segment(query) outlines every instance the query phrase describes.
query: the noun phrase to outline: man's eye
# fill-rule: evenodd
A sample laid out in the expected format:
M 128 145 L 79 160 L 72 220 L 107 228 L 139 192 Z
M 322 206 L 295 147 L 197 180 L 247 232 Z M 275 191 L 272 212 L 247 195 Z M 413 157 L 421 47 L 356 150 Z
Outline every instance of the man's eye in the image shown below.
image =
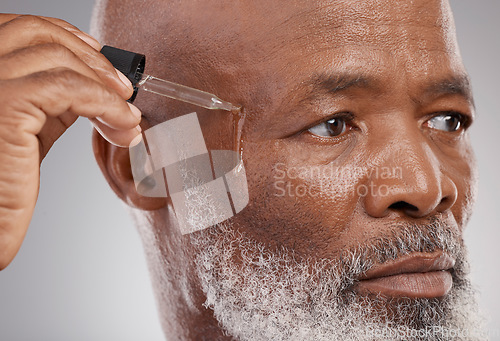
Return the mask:
M 447 114 L 442 114 L 434 117 L 428 120 L 427 123 L 428 127 L 435 129 L 444 131 L 449 132 L 454 132 L 459 130 L 464 125 L 465 121 L 464 116 L 458 113 L 445 113 Z
M 321 123 L 308 129 L 309 132 L 315 135 L 323 137 L 337 137 L 341 135 L 346 132 L 347 128 L 346 120 L 342 118 L 334 118 L 327 121 Z

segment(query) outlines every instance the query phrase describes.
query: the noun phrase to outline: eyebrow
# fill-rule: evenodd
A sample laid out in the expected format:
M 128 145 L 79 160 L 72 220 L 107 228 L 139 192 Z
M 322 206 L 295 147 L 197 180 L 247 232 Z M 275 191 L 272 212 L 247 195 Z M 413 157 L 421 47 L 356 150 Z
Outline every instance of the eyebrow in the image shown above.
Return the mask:
M 334 95 L 346 91 L 353 89 L 368 89 L 380 91 L 382 87 L 382 82 L 366 75 L 361 73 L 343 72 L 341 73 L 323 73 L 313 75 L 307 83 L 311 88 L 311 92 L 310 97 L 314 97 L 317 92 L 321 92 Z M 422 95 L 436 97 L 447 95 L 459 95 L 463 97 L 475 108 L 470 79 L 466 73 L 462 75 L 454 75 L 431 83 L 423 88 Z M 418 103 L 422 101 L 417 99 L 414 101 Z
M 431 84 L 424 89 L 424 94 L 437 96 L 448 95 L 459 95 L 463 97 L 475 108 L 475 106 L 470 78 L 467 74 L 462 75 L 452 76 Z
M 374 80 L 359 73 L 350 73 L 346 72 L 344 73 L 324 73 L 313 75 L 308 82 L 314 92 L 319 90 L 324 92 L 325 91 L 330 94 L 334 94 L 354 88 L 376 88 Z

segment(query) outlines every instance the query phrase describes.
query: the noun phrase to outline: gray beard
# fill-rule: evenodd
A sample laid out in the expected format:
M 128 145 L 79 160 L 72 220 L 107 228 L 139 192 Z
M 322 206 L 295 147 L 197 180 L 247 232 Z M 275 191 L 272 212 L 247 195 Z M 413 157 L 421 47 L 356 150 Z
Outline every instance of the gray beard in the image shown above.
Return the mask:
M 395 234 L 370 241 L 370 245 L 361 245 L 341 252 L 336 259 L 325 259 L 299 258 L 286 249 L 272 251 L 239 233 L 226 223 L 189 235 L 198 252 L 195 264 L 206 299 L 205 307 L 212 309 L 216 318 L 226 334 L 240 340 L 403 340 L 487 340 L 483 320 L 478 311 L 475 292 L 468 278 L 468 267 L 465 248 L 461 239 L 442 223 L 434 219 L 427 225 L 399 225 L 391 229 Z M 453 273 L 453 287 L 445 297 L 432 299 L 388 298 L 377 296 L 361 296 L 351 289 L 357 278 L 375 264 L 384 262 L 412 252 L 431 252 L 439 249 L 445 251 L 457 259 Z

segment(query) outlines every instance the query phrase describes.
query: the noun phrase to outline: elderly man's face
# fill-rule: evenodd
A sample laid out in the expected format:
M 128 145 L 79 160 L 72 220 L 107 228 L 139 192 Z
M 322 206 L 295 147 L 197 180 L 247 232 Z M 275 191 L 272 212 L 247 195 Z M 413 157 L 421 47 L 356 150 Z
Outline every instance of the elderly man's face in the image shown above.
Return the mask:
M 434 1 L 325 1 L 197 3 L 150 6 L 144 10 L 157 26 L 159 35 L 136 46 L 130 38 L 129 47 L 147 52 L 151 73 L 213 92 L 230 101 L 242 105 L 247 116 L 243 130 L 243 154 L 251 203 L 228 222 L 184 237 L 175 229 L 175 218 L 170 206 L 153 212 L 139 213 L 142 234 L 167 330 L 174 330 L 181 317 L 175 310 L 199 316 L 184 325 L 208 325 L 213 317 L 232 335 L 247 339 L 347 339 L 362 338 L 359 328 L 448 326 L 464 328 L 475 320 L 465 312 L 475 306 L 468 285 L 462 235 L 475 195 L 475 168 L 467 130 L 475 115 L 468 81 L 457 47 L 448 2 Z M 145 96 L 137 102 L 152 125 L 166 119 L 159 99 Z M 409 262 L 380 269 L 380 265 L 403 259 Z M 182 104 L 169 102 L 170 114 L 181 108 Z M 430 271 L 427 275 L 397 273 Z M 393 275 L 385 280 L 365 279 Z M 107 41 L 113 41 L 113 30 L 109 31 Z

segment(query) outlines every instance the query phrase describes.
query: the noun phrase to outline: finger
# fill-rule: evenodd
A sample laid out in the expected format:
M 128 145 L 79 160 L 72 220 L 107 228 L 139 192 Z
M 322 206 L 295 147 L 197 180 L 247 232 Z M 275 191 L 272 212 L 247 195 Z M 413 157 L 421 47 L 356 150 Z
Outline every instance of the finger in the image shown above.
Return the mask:
M 20 14 L 6 13 L 0 13 L 0 25 L 1 25 L 7 22 L 12 20 L 17 17 L 21 15 Z
M 55 43 L 65 46 L 95 71 L 105 84 L 113 88 L 125 99 L 130 98 L 133 92 L 130 82 L 127 84 L 122 81 L 118 75 L 115 69 L 107 59 L 100 53 L 70 32 L 48 21 L 38 17 L 28 16 L 19 16 L 5 23 L 0 26 L 0 40 L 2 43 L 0 46 L 0 55 L 7 54 L 16 50 L 29 46 L 50 43 Z
M 82 31 L 75 26 L 63 20 L 55 18 L 47 17 L 42 17 L 43 19 L 48 21 L 60 27 L 65 29 L 75 35 L 92 47 L 97 51 L 100 51 L 102 47 L 98 40 L 87 33 Z
M 3 67 L 0 70 L 0 79 L 11 79 L 20 77 L 45 70 L 60 67 L 70 68 L 88 77 L 100 82 L 102 81 L 95 71 L 77 57 L 73 52 L 61 45 L 52 43 L 53 44 L 45 44 L 28 47 L 15 51 L 0 57 L 0 63 Z M 130 84 L 130 82 L 122 73 L 115 69 L 115 71 L 124 82 Z
M 125 130 L 133 128 L 138 125 L 141 119 L 140 110 L 125 101 L 114 91 L 101 84 L 70 69 L 57 68 L 6 81 L 1 81 L 0 101 L 2 105 L 0 119 L 0 124 L 22 126 L 24 130 L 35 135 L 39 133 L 45 121 L 45 115 L 55 117 L 68 112 L 88 118 L 97 118 L 102 122 L 112 128 Z
M 102 82 L 97 73 L 75 55 L 72 51 L 61 45 L 52 43 L 27 47 L 10 53 L 0 57 L 0 63 L 3 67 L 0 70 L 0 79 L 10 79 L 19 78 L 30 74 L 60 67 L 71 69 L 98 82 Z
M 117 146 L 126 148 L 130 147 L 139 143 L 142 137 L 142 130 L 139 125 L 135 128 L 127 130 L 117 130 L 110 127 L 95 119 L 90 119 L 93 126 L 99 133 L 105 139 L 112 144 Z
M 55 18 L 41 16 L 39 17 L 69 31 L 77 36 L 96 50 L 99 51 L 102 47 L 98 40 L 86 33 L 82 31 L 75 26 L 63 20 Z M 0 13 L 0 25 L 1 25 L 22 15 L 16 14 Z

